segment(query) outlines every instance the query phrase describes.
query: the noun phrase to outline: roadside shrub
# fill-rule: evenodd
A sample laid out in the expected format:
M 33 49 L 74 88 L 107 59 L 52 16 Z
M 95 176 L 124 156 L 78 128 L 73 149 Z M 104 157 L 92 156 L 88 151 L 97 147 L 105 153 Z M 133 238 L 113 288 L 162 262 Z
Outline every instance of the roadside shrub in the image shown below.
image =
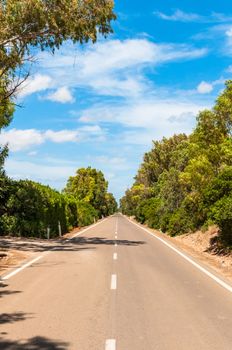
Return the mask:
M 66 209 L 66 203 L 63 195 L 47 186 L 27 180 L 19 180 L 21 181 L 15 182 L 9 198 L 6 203 L 5 213 L 1 217 L 0 221 L 3 233 L 7 234 L 30 237 L 46 237 L 47 233 L 47 228 L 50 228 L 50 236 L 54 237 L 58 235 L 58 223 L 60 222 L 62 232 L 66 232 L 67 228 Z
M 142 223 L 146 223 L 149 227 L 156 228 L 156 229 L 160 228 L 160 209 L 162 205 L 160 199 L 156 198 L 152 198 L 142 201 L 141 203 L 138 207 L 136 213 L 136 219 L 137 219 Z
M 171 236 L 179 235 L 180 234 L 190 231 L 194 230 L 194 227 L 188 215 L 184 209 L 185 208 L 181 208 L 177 210 L 170 216 L 167 230 Z
M 78 202 L 77 209 L 78 222 L 78 226 L 83 227 L 83 226 L 87 226 L 93 223 L 95 219 L 98 219 L 98 214 L 96 210 L 88 203 L 84 202 Z
M 220 228 L 219 235 L 220 240 L 226 245 L 232 246 L 232 197 L 225 197 L 215 203 L 211 210 L 211 215 Z

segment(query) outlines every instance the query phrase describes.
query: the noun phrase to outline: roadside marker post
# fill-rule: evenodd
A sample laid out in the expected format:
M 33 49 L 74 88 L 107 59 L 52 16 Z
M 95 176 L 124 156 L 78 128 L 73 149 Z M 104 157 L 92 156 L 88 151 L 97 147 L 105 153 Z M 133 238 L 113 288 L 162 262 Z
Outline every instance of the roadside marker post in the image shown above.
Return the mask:
M 59 237 L 63 236 L 62 235 L 62 231 L 60 221 L 58 221 L 58 227 Z
M 50 227 L 48 225 L 47 230 L 47 238 L 49 241 L 50 237 Z

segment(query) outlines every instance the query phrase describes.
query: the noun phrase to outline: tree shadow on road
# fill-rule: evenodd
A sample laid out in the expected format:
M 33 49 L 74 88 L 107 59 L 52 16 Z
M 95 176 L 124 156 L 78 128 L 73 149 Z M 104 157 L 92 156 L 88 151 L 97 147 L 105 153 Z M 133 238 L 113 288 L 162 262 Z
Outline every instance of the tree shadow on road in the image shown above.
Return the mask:
M 43 241 L 43 243 L 40 242 L 26 241 L 25 242 L 1 239 L 0 240 L 0 249 L 6 251 L 6 253 L 9 249 L 13 250 L 34 252 L 44 252 L 53 250 L 56 251 L 76 251 L 81 250 L 88 249 L 90 248 L 81 248 L 74 245 L 74 241 L 60 240 Z
M 8 286 L 8 285 L 2 282 L 0 282 L 0 298 L 4 297 L 2 296 L 6 296 L 8 295 L 21 293 L 21 291 L 13 291 L 6 289 Z
M 123 240 L 116 240 L 108 239 L 100 237 L 90 237 L 92 238 L 86 237 L 78 237 L 73 240 L 73 244 L 74 243 L 78 245 L 114 245 L 116 242 L 118 245 L 131 246 L 137 246 L 142 245 L 146 243 L 145 241 L 141 241 Z
M 6 313 L 0 314 L 0 324 L 12 323 L 20 321 L 24 321 L 25 320 L 29 317 L 28 314 L 27 314 L 23 312 L 17 312 L 13 313 Z M 0 348 L 1 350 L 1 346 Z
M 19 341 L 5 340 L 0 338 L 0 349 L 9 350 L 64 350 L 68 349 L 68 343 L 56 340 L 52 340 L 44 337 L 38 336 L 36 337 L 31 338 L 24 342 L 23 341 Z
M 6 239 L 0 239 L 0 248 L 6 250 L 10 249 L 22 251 L 37 252 L 42 252 L 54 250 L 55 251 L 79 251 L 89 249 L 94 249 L 87 247 L 79 247 L 85 245 L 114 245 L 115 241 L 116 240 L 110 239 L 103 237 L 93 237 L 91 238 L 82 236 L 82 237 L 73 238 L 72 240 L 54 240 L 47 242 L 46 241 L 34 242 L 30 240 L 21 242 L 23 241 L 18 240 L 14 241 Z M 146 243 L 143 241 L 121 240 L 117 240 L 117 245 L 133 246 L 137 246 Z

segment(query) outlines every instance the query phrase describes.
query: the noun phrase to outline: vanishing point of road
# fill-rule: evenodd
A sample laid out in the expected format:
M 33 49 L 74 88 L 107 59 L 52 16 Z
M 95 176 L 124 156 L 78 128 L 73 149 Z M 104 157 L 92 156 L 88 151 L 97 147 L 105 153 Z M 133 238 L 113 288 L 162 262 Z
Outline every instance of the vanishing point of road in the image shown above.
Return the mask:
M 37 257 L 22 268 L 2 277 L 0 293 L 0 349 L 17 350 L 63 350 L 67 349 L 80 350 L 232 350 L 232 287 L 220 277 L 168 243 L 136 225 L 118 213 L 79 233 L 74 239 L 53 245 L 44 251 L 40 250 Z

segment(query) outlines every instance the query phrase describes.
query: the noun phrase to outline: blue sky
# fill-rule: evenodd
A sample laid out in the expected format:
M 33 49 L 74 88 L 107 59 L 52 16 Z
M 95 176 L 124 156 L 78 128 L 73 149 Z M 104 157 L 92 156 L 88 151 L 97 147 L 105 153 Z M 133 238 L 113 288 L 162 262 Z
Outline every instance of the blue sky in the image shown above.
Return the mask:
M 39 53 L 36 58 L 37 62 L 31 70 L 31 75 L 17 98 L 22 107 L 17 109 L 12 124 L 0 134 L 0 143 L 9 143 L 10 154 L 6 163 L 7 174 L 15 178 L 28 178 L 51 186 L 60 190 L 64 187 L 68 177 L 74 174 L 78 167 L 92 166 L 103 171 L 109 183 L 109 188 L 118 199 L 131 184 L 145 152 L 151 149 L 152 141 L 181 132 L 190 133 L 194 127 L 197 113 L 202 109 L 211 107 L 218 93 L 223 89 L 224 81 L 232 77 L 232 1 L 161 1 L 125 1 L 116 1 L 116 12 L 119 18 L 114 24 L 114 33 L 106 39 L 101 38 L 96 45 L 89 44 L 82 47 L 67 42 L 53 57 L 50 53 Z

